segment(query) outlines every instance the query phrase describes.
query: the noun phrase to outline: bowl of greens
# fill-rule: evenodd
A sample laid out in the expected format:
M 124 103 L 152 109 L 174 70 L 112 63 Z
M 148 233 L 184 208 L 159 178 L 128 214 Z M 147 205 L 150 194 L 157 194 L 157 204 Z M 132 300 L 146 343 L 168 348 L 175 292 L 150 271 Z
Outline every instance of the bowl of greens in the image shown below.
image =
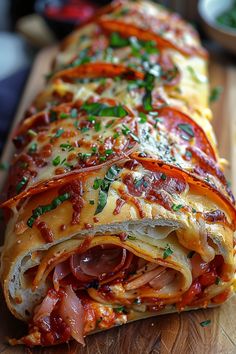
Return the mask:
M 236 54 L 236 0 L 200 0 L 198 6 L 199 13 L 202 19 L 205 31 L 211 38 L 215 40 L 228 50 Z

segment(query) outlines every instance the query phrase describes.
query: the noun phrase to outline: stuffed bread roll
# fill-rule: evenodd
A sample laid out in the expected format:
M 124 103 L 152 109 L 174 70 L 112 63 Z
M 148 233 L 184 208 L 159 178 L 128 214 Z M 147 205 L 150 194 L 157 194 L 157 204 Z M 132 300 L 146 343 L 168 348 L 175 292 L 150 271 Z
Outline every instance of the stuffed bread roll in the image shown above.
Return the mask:
M 20 339 L 11 339 L 10 344 L 43 345 L 53 345 L 73 339 L 84 345 L 84 337 L 88 334 L 139 319 L 165 313 L 217 305 L 227 300 L 233 292 L 235 267 L 233 234 L 236 214 L 233 195 L 223 174 L 209 118 L 205 51 L 201 47 L 195 31 L 176 16 L 157 6 L 147 2 L 113 3 L 91 23 L 72 34 L 63 44 L 53 67 L 53 71 L 45 89 L 35 100 L 15 133 L 14 140 L 17 150 L 9 173 L 7 198 L 3 205 L 6 211 L 7 227 L 1 259 L 1 277 L 5 298 L 10 311 L 18 318 L 28 322 L 30 332 Z

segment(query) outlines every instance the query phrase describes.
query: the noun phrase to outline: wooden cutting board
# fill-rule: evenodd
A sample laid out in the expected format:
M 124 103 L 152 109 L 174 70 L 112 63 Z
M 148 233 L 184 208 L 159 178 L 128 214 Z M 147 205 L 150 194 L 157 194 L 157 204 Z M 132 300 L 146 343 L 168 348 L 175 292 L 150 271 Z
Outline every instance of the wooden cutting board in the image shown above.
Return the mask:
M 64 354 L 68 353 L 79 354 L 165 354 L 169 353 L 178 354 L 206 354 L 210 353 L 221 354 L 236 354 L 236 296 L 227 303 L 219 308 L 193 311 L 186 313 L 160 316 L 132 323 L 87 337 L 85 349 L 74 342 L 67 345 L 63 345 L 52 348 L 34 349 L 32 353 L 43 354 Z M 222 56 L 214 52 L 210 61 L 210 76 L 212 86 L 220 85 L 224 87 L 220 100 L 212 105 L 214 113 L 214 127 L 218 140 L 220 153 L 230 161 L 230 170 L 226 171 L 228 177 L 233 176 L 232 187 L 236 193 L 236 163 L 234 159 L 236 155 L 236 66 L 232 57 Z M 57 48 L 50 48 L 40 52 L 36 59 L 19 107 L 3 156 L 1 161 L 10 161 L 14 150 L 10 140 L 15 127 L 22 117 L 24 111 L 43 86 L 44 82 L 43 74 L 49 71 L 50 64 Z M 6 343 L 6 336 L 19 336 L 24 329 L 24 325 L 10 315 L 1 297 L 0 318 L 0 354 L 16 354 L 31 353 L 31 351 L 22 347 L 9 347 Z M 210 325 L 206 327 L 201 327 L 200 322 L 211 319 Z M 0 177 L 0 182 L 4 181 L 5 175 L 2 171 Z

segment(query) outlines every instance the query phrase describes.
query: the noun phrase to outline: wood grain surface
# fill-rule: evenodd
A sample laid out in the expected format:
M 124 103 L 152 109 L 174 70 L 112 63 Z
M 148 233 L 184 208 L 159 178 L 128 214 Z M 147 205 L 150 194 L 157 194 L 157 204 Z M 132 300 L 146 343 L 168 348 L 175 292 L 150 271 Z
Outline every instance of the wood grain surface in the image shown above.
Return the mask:
M 64 354 L 68 353 L 79 354 L 164 354 L 168 353 L 181 354 L 232 354 L 236 353 L 236 297 L 234 297 L 221 307 L 212 309 L 193 311 L 185 313 L 160 316 L 132 323 L 90 336 L 86 338 L 86 347 L 84 348 L 74 342 L 56 347 L 30 350 L 22 347 L 9 347 L 6 342 L 6 336 L 19 336 L 25 329 L 25 325 L 14 318 L 9 313 L 1 296 L 0 319 L 0 353 L 11 354 L 35 353 L 40 354 Z M 213 53 L 210 62 L 210 78 L 212 86 L 221 85 L 224 89 L 221 99 L 212 105 L 214 113 L 214 126 L 218 140 L 221 156 L 226 157 L 230 163 L 230 170 L 226 171 L 227 176 L 236 176 L 236 164 L 234 160 L 236 156 L 236 66 L 234 58 Z M 43 86 L 43 74 L 48 71 L 51 60 L 55 53 L 55 48 L 50 48 L 41 52 L 36 59 L 17 114 L 13 125 L 13 129 L 22 117 L 23 112 L 30 103 L 35 95 Z M 13 150 L 11 139 L 11 132 L 3 156 L 2 161 L 10 161 Z M 210 325 L 206 327 L 201 327 L 200 322 L 211 319 Z M 236 191 L 236 178 L 231 179 L 234 192 Z M 1 171 L 0 182 L 4 181 L 5 175 Z

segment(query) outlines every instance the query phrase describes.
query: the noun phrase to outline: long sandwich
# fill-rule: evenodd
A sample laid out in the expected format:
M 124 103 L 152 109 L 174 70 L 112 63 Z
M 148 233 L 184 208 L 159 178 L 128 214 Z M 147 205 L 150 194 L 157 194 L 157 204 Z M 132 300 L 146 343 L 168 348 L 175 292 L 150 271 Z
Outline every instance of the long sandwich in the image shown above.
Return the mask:
M 7 184 L 7 197 L 2 206 L 5 211 L 7 226 L 1 257 L 1 280 L 7 305 L 14 316 L 29 323 L 29 333 L 20 339 L 10 339 L 11 345 L 46 346 L 66 342 L 73 338 L 84 346 L 84 337 L 91 333 L 159 314 L 218 305 L 226 301 L 233 293 L 235 267 L 233 234 L 235 229 L 236 215 L 234 198 L 223 173 L 224 160 L 219 157 L 208 104 L 207 52 L 202 48 L 196 31 L 177 15 L 147 1 L 116 1 L 98 13 L 96 17 L 65 39 L 54 61 L 44 90 L 35 98 L 18 127 L 13 139 L 17 150 L 12 161 Z

